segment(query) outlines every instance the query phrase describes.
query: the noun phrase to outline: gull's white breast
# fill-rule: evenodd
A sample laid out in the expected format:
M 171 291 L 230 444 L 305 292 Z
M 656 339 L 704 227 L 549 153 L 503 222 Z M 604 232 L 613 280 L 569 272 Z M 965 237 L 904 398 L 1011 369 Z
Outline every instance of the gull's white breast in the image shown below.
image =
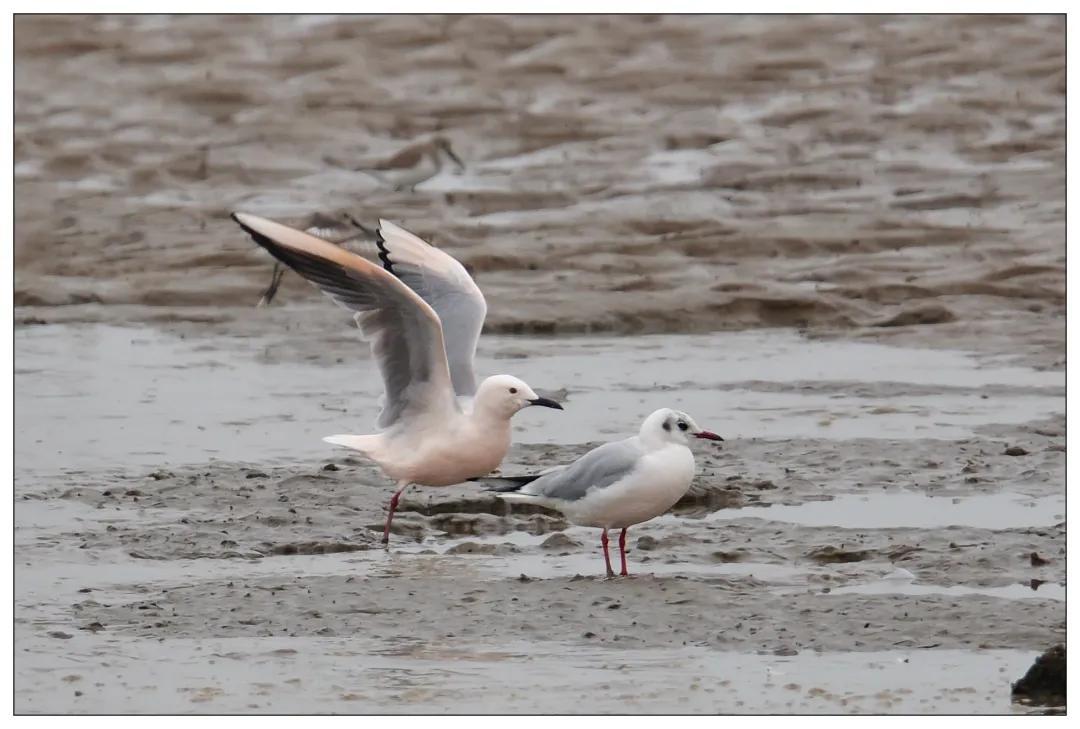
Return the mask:
M 621 480 L 605 488 L 593 489 L 582 499 L 565 505 L 562 510 L 574 524 L 610 529 L 623 528 L 646 521 L 664 513 L 677 503 L 688 490 L 694 476 L 695 468 L 693 454 L 685 445 L 671 444 L 643 456 L 634 470 Z

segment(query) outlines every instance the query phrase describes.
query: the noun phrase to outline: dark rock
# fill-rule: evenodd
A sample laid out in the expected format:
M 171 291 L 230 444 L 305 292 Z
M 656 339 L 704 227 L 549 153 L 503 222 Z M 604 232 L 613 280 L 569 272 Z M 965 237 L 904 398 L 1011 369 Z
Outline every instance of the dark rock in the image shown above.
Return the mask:
M 1029 556 L 1030 561 L 1031 565 L 1037 567 L 1046 565 L 1050 563 L 1050 560 L 1043 558 L 1036 552 L 1032 552 Z
M 1026 704 L 1044 706 L 1063 706 L 1066 701 L 1066 649 L 1064 645 L 1058 645 L 1049 649 L 1035 660 L 1034 664 L 1021 679 L 1012 685 L 1012 700 Z
M 1027 450 L 1019 446 L 1010 446 L 1004 450 L 1004 455 L 1011 456 L 1024 456 L 1030 454 Z

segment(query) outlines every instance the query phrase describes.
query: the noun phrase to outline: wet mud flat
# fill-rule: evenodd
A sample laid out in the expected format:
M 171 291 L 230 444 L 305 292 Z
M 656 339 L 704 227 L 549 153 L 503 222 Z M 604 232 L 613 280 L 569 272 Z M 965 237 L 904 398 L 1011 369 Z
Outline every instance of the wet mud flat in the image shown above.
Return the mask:
M 106 321 L 112 316 L 159 323 L 236 321 L 267 284 L 268 260 L 227 217 L 235 209 L 286 221 L 347 212 L 368 225 L 387 217 L 446 249 L 470 267 L 489 300 L 489 332 L 538 334 L 680 332 L 786 327 L 929 346 L 998 347 L 1050 368 L 1064 363 L 1065 257 L 1065 49 L 1063 16 L 605 17 L 103 17 L 23 16 L 15 22 L 15 296 L 19 322 Z M 350 168 L 386 158 L 407 143 L 436 131 L 451 139 L 468 169 L 425 182 L 415 194 L 384 189 Z M 281 300 L 317 301 L 319 295 L 293 276 L 285 277 Z
M 366 416 L 378 383 L 331 361 L 356 347 L 346 338 L 312 362 L 268 346 L 273 339 L 184 338 L 135 327 L 50 325 L 19 330 L 23 368 L 16 376 L 25 418 L 16 491 L 17 704 L 19 710 L 332 711 L 567 711 L 567 701 L 588 695 L 592 711 L 1002 712 L 1010 710 L 1009 686 L 1042 649 L 1065 636 L 1064 376 L 973 353 L 913 350 L 853 342 L 849 368 L 827 367 L 838 351 L 790 333 L 693 335 L 641 340 L 494 338 L 485 343 L 481 368 L 541 366 L 551 382 L 574 382 L 561 394 L 573 419 L 532 418 L 502 468 L 506 472 L 526 471 L 577 457 L 596 438 L 630 431 L 650 408 L 652 371 L 680 361 L 688 376 L 659 395 L 678 407 L 696 405 L 728 439 L 722 446 L 697 448 L 699 478 L 674 512 L 630 530 L 631 579 L 603 580 L 597 531 L 568 525 L 557 513 L 506 504 L 467 485 L 407 492 L 388 553 L 378 543 L 389 487 L 368 463 L 322 445 L 317 437 Z M 249 418 L 206 401 L 187 411 L 166 385 L 196 378 L 212 393 L 218 377 Z M 583 361 L 618 357 L 641 380 L 578 375 Z M 174 419 L 168 447 L 139 438 L 140 426 L 162 433 L 159 406 Z M 38 368 L 74 342 L 85 353 L 64 368 Z M 209 443 L 222 449 L 213 461 L 186 464 Z M 126 439 L 91 433 L 93 422 L 110 422 Z M 905 362 L 922 357 L 932 376 Z M 354 388 L 344 400 L 337 376 Z

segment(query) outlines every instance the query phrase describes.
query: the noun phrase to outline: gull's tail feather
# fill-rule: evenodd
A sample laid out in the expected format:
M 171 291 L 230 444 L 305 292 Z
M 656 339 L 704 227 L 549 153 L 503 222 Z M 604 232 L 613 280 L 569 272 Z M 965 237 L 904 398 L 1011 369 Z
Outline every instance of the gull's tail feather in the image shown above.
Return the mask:
M 324 437 L 323 440 L 328 443 L 341 446 L 362 452 L 370 456 L 378 450 L 383 440 L 382 436 L 378 434 L 372 435 L 335 435 Z

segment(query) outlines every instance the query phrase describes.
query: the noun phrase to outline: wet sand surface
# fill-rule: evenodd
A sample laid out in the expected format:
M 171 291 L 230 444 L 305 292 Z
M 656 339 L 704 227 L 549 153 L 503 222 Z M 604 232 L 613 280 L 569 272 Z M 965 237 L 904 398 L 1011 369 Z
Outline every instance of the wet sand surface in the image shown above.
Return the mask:
M 16 259 L 15 710 L 22 712 L 1010 712 L 1009 687 L 1047 646 L 1065 639 L 1064 20 L 1053 18 L 502 18 L 22 18 L 16 20 Z M 506 505 L 468 486 L 408 492 L 387 554 L 377 543 L 390 486 L 368 463 L 321 443 L 323 434 L 367 431 L 377 411 L 378 377 L 348 318 L 290 274 L 271 309 L 254 310 L 270 265 L 226 217 L 235 208 L 280 218 L 349 211 L 364 222 L 387 216 L 429 237 L 472 267 L 491 307 L 478 370 L 512 372 L 566 403 L 567 412 L 522 412 L 504 473 L 570 460 L 597 442 L 630 434 L 656 406 L 682 407 L 727 441 L 696 449 L 699 478 L 675 511 L 629 532 L 631 579 L 604 580 L 597 534 L 546 511 Z M 372 161 L 437 128 L 449 136 L 468 167 L 398 194 L 324 160 Z

